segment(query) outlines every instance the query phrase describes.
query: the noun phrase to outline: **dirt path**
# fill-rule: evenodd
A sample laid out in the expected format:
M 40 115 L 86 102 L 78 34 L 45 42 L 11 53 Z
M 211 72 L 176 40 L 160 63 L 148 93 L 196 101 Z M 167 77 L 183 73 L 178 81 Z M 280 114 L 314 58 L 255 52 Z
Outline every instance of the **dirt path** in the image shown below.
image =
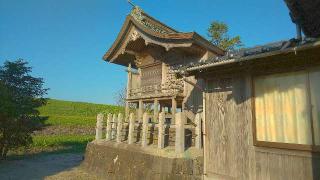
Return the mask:
M 59 180 L 72 179 L 97 179 L 93 176 L 88 174 L 80 168 L 78 167 L 82 160 L 82 154 L 55 154 L 51 155 L 43 155 L 31 157 L 28 157 L 24 159 L 18 160 L 14 160 L 0 161 L 0 180 L 30 180 L 47 179 L 51 180 L 55 179 Z

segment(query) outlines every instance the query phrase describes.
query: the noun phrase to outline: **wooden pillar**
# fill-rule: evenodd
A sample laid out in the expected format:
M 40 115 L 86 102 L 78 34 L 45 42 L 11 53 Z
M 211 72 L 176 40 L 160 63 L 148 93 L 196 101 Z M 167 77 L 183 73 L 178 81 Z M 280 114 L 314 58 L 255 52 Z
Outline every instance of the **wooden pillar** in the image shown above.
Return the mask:
M 102 135 L 103 125 L 103 121 L 104 115 L 101 113 L 100 112 L 97 116 L 96 129 L 96 135 L 95 139 L 97 140 L 101 140 L 103 138 Z
M 195 116 L 195 122 L 196 126 L 195 131 L 196 138 L 195 139 L 195 147 L 199 149 L 203 148 L 202 147 L 202 132 L 201 134 L 202 128 L 202 113 L 200 113 L 198 112 Z
M 119 144 L 122 140 L 122 127 L 123 123 L 122 125 L 123 121 L 123 116 L 120 112 L 118 115 L 117 130 L 117 136 L 116 140 Z
M 163 149 L 165 144 L 165 123 L 164 125 L 165 121 L 165 113 L 163 112 L 162 111 L 159 115 L 158 131 L 158 147 L 159 149 Z
M 138 117 L 138 121 L 141 122 L 142 122 L 142 117 L 143 119 L 142 115 L 143 116 L 144 109 L 143 111 L 144 107 L 143 108 L 144 105 L 142 100 L 139 100 L 139 104 Z
M 134 133 L 133 135 L 134 131 L 135 123 L 135 118 L 134 113 L 130 113 L 129 120 L 129 125 L 128 140 L 128 144 L 132 144 L 134 141 Z
M 177 103 L 175 98 L 172 98 L 172 105 L 171 110 L 172 118 L 172 122 L 170 123 L 175 124 L 175 116 L 177 107 Z
M 178 153 L 183 153 L 185 149 L 185 126 L 184 128 L 185 122 L 185 114 L 182 112 L 178 112 L 180 113 L 176 113 L 175 117 L 176 123 L 175 125 L 176 127 L 175 147 L 175 152 Z
M 203 101 L 202 104 L 203 102 L 202 109 L 203 109 L 202 116 L 203 125 L 202 129 L 203 141 L 203 153 L 204 157 L 206 157 L 208 152 L 207 153 L 206 142 L 206 101 L 207 103 L 206 96 L 206 91 L 203 91 L 202 94 Z M 204 158 L 203 168 L 204 178 L 207 178 L 207 167 L 206 163 L 208 163 L 208 159 Z M 206 88 L 207 86 L 207 82 L 205 81 L 204 87 Z
M 154 102 L 154 114 L 153 118 L 154 120 L 152 121 L 157 122 L 158 122 L 159 111 L 158 106 L 159 106 L 159 102 L 158 99 L 155 99 Z
M 148 126 L 148 114 L 146 112 L 143 114 L 143 118 L 142 131 L 142 137 L 141 139 L 142 147 L 146 147 L 147 146 L 147 142 Z
M 132 73 L 131 62 L 130 64 L 129 62 L 127 71 L 128 73 L 127 88 L 127 95 L 126 93 L 127 97 L 126 98 L 130 97 L 129 96 L 132 85 Z
M 132 85 L 132 73 L 131 62 L 130 64 L 129 62 L 127 71 L 128 73 L 127 86 L 126 99 L 129 98 L 130 94 L 130 92 Z M 129 104 L 130 103 L 126 101 L 125 114 L 125 119 L 128 119 L 129 115 L 130 108 Z
M 106 135 L 106 140 L 109 141 L 111 140 L 111 136 L 112 126 L 112 114 L 109 113 L 108 116 L 107 120 Z
M 113 141 L 116 137 L 116 129 L 117 123 L 116 125 L 117 121 L 117 115 L 115 114 L 113 114 L 111 130 L 111 138 Z

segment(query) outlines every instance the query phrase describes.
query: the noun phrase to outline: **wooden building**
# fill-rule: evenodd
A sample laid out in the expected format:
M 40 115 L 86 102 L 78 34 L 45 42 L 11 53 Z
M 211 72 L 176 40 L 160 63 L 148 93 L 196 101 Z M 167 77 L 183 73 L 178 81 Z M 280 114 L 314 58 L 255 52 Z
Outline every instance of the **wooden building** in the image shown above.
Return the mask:
M 135 7 L 127 17 L 125 22 L 117 38 L 110 49 L 104 55 L 103 59 L 110 62 L 128 67 L 127 95 L 126 104 L 126 119 L 128 119 L 130 109 L 137 108 L 137 115 L 139 120 L 142 121 L 142 116 L 147 106 L 154 114 L 153 121 L 157 123 L 158 113 L 165 110 L 167 118 L 174 124 L 174 114 L 178 111 L 186 111 L 189 120 L 193 121 L 195 113 L 201 111 L 202 101 L 201 91 L 197 90 L 191 85 L 185 83 L 181 78 L 177 78 L 173 71 L 173 67 L 181 66 L 192 62 L 197 63 L 203 60 L 213 57 L 223 55 L 224 51 L 216 47 L 195 32 L 183 33 L 177 31 L 153 18 L 144 12 L 139 7 Z M 197 81 L 192 77 L 188 77 L 189 81 L 196 84 L 201 84 L 201 82 Z
M 204 80 L 205 84 L 204 99 L 204 172 L 206 179 L 235 179 L 252 180 L 259 179 L 263 180 L 268 179 L 313 180 L 320 179 L 320 72 L 320 41 L 298 42 L 288 41 L 254 48 L 234 54 L 230 53 L 223 58 L 216 58 L 208 61 L 204 64 L 192 65 L 180 70 L 181 74 L 185 76 L 191 75 Z
M 194 124 L 196 115 L 202 114 L 204 128 L 201 133 L 201 121 L 196 134 L 203 137 L 204 165 L 204 170 L 203 174 L 206 179 L 239 179 L 243 180 L 288 179 L 311 179 L 320 180 L 320 41 L 313 39 L 307 39 L 303 41 L 291 40 L 234 52 L 226 52 L 216 47 L 195 32 L 187 33 L 179 32 L 151 17 L 136 6 L 127 18 L 115 42 L 104 56 L 104 60 L 127 67 L 128 78 L 125 121 L 129 124 L 129 136 L 128 144 L 130 144 L 136 121 L 143 122 L 143 139 L 142 146 L 147 147 L 145 143 L 148 123 L 144 115 L 146 111 L 152 114 L 151 122 L 158 122 L 160 112 L 170 124 L 175 124 L 176 112 L 182 112 L 187 118 L 189 123 Z M 180 125 L 176 126 L 180 134 L 176 135 L 176 146 L 181 148 L 175 152 L 182 153 L 184 149 L 184 121 L 179 121 Z M 122 138 L 122 115 L 118 124 L 117 142 L 125 142 Z M 115 123 L 116 116 L 108 116 L 107 133 L 115 129 L 109 122 Z M 101 120 L 96 139 L 102 139 L 102 117 Z M 138 117 L 128 122 L 133 113 Z M 163 127 L 160 123 L 154 126 L 159 128 Z M 159 133 L 159 137 L 164 134 Z

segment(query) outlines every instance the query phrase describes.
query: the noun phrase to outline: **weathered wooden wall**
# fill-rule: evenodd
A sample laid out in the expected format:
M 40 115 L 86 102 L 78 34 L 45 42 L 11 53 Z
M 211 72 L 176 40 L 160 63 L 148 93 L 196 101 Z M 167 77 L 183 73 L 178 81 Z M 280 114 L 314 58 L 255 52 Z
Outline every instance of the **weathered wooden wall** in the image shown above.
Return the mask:
M 249 80 L 244 76 L 237 76 L 235 77 L 225 76 L 223 77 L 218 77 L 209 81 L 208 88 L 212 89 L 206 95 L 206 122 L 205 126 L 206 130 L 205 142 L 206 146 L 205 153 L 206 172 L 210 177 L 221 178 L 230 178 L 249 179 L 249 160 L 248 162 L 249 154 L 249 139 L 250 134 L 249 123 L 251 116 L 250 111 L 246 111 L 250 108 L 250 97 Z
M 268 179 L 272 180 L 277 179 L 281 180 L 285 179 L 300 180 L 313 180 L 320 179 L 320 158 L 318 154 L 302 151 L 257 147 L 253 145 L 252 116 L 252 108 L 251 99 L 252 95 L 251 86 L 251 75 L 247 73 L 239 73 L 235 75 L 227 75 L 213 76 L 216 78 L 207 81 L 208 91 L 205 96 L 206 100 L 205 123 L 206 132 L 205 139 L 205 168 L 206 178 L 211 179 L 224 179 L 263 180 Z
M 191 120 L 194 120 L 195 114 L 198 112 L 202 112 L 202 107 L 203 103 L 202 100 L 203 100 L 202 96 L 202 92 L 201 90 L 186 82 L 184 82 L 184 93 L 185 97 L 183 102 L 184 104 L 184 110 L 186 113 L 187 118 Z M 196 80 L 194 76 L 189 76 L 191 77 L 187 77 L 187 79 L 188 81 L 193 83 L 200 87 L 203 87 L 203 80 L 201 79 Z

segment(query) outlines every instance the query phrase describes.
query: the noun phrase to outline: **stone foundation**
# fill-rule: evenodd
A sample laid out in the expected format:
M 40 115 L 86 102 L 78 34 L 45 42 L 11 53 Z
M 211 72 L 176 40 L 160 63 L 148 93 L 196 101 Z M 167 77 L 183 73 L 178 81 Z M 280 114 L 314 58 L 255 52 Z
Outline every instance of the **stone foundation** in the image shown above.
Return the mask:
M 174 147 L 168 147 L 164 149 L 158 149 L 154 146 L 149 146 L 142 149 L 140 144 L 134 144 L 130 145 L 123 143 L 108 142 L 103 140 L 88 142 L 84 161 L 81 166 L 85 169 L 101 178 L 111 180 L 144 180 L 142 179 L 151 180 L 183 180 L 199 180 L 202 178 L 203 166 L 203 160 L 202 151 L 195 148 L 190 148 L 182 154 L 178 155 L 174 152 Z

